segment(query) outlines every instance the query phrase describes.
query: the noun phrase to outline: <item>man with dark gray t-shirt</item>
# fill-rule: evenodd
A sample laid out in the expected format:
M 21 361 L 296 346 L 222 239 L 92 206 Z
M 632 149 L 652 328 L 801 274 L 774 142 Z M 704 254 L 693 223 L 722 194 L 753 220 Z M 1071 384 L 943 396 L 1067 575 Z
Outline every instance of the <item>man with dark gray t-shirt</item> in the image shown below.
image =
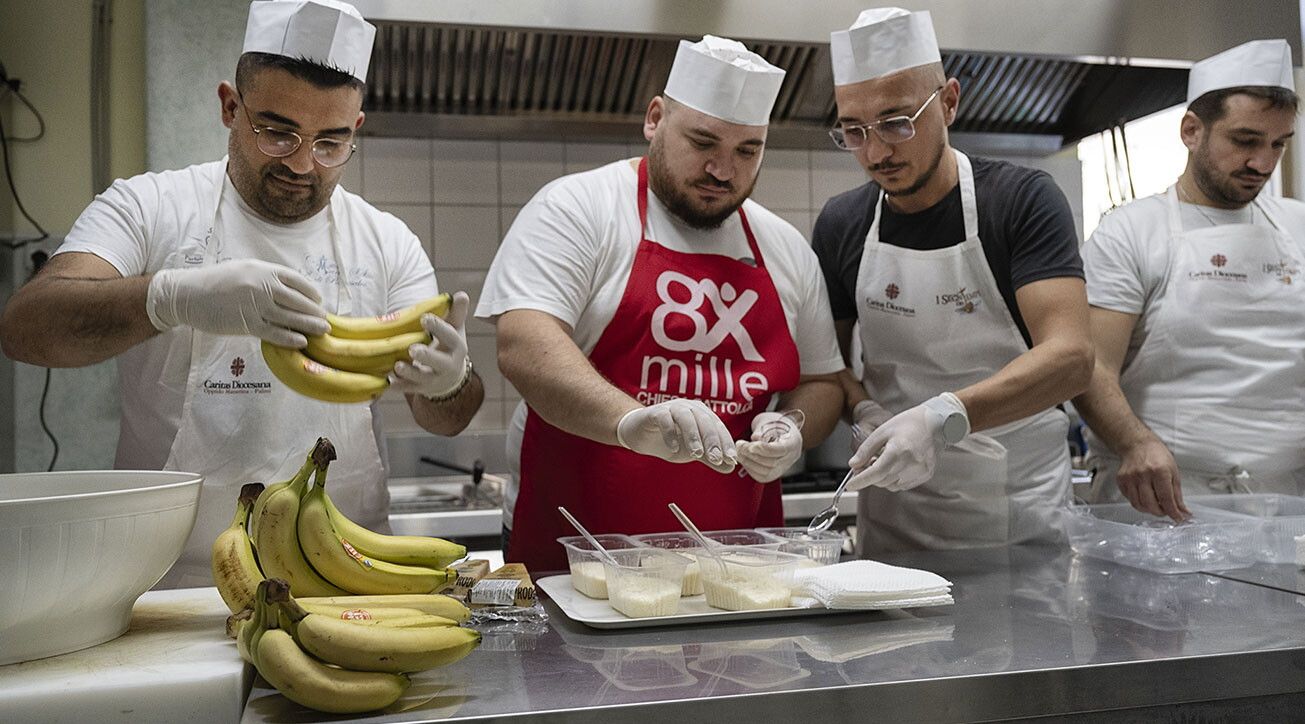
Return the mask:
M 851 28 L 830 35 L 838 118 L 830 136 L 865 168 L 872 182 L 830 200 L 815 226 L 814 247 L 827 280 L 840 348 L 850 366 L 853 329 L 859 330 L 863 367 L 860 381 L 845 375 L 848 411 L 864 437 L 848 464 L 854 470 L 847 489 L 858 490 L 859 553 L 866 557 L 899 550 L 966 548 L 1063 540 L 1059 518 L 1069 502 L 1068 419 L 1057 406 L 1086 387 L 1093 365 L 1084 282 L 1073 219 L 1064 197 L 1046 174 L 1002 162 L 969 157 L 949 147 L 948 127 L 956 119 L 961 93 L 959 81 L 944 74 L 929 13 L 879 7 L 863 12 Z

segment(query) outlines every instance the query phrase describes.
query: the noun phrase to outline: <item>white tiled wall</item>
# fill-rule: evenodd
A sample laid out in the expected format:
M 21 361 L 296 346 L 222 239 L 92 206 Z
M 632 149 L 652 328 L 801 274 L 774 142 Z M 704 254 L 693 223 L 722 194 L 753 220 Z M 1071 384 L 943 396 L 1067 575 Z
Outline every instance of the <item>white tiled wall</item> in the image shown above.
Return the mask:
M 582 171 L 646 152 L 644 144 L 399 139 L 367 137 L 361 140 L 358 153 L 346 169 L 343 185 L 408 224 L 432 258 L 442 291 L 464 290 L 471 294 L 473 310 L 498 244 L 518 212 L 543 185 L 564 174 Z M 828 198 L 863 183 L 866 176 L 850 155 L 842 151 L 769 149 L 752 197 L 793 224 L 808 238 L 815 219 Z M 470 355 L 486 386 L 486 402 L 470 426 L 472 430 L 503 430 L 520 397 L 496 369 L 493 326 L 475 319 L 468 323 Z M 401 396 L 390 393 L 381 401 L 387 432 L 417 430 Z M 1077 170 L 1065 168 L 1063 174 L 1049 168 L 1058 181 L 1078 185 Z

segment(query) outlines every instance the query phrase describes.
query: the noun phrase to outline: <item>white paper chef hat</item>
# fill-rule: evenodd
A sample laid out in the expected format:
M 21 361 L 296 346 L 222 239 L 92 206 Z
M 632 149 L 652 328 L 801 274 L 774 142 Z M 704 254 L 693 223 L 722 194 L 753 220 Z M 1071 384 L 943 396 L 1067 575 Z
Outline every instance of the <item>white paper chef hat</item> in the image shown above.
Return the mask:
M 696 44 L 681 39 L 664 91 L 665 95 L 698 111 L 731 123 L 754 126 L 767 125 L 785 74 L 784 70 L 772 65 L 737 41 L 706 35 Z
M 830 49 L 835 85 L 847 85 L 884 76 L 913 67 L 940 62 L 941 58 L 929 11 L 912 12 L 895 7 L 869 9 L 862 11 L 854 24 L 847 30 L 831 32 Z
M 1287 41 L 1282 39 L 1266 39 L 1247 42 L 1196 63 L 1189 73 L 1187 100 L 1189 104 L 1206 93 L 1227 88 L 1250 86 L 1280 87 L 1294 91 L 1291 51 Z
M 365 82 L 376 28 L 364 20 L 359 12 L 350 4 L 336 0 L 257 0 L 251 3 L 244 43 L 243 52 L 267 53 L 305 60 L 343 71 Z

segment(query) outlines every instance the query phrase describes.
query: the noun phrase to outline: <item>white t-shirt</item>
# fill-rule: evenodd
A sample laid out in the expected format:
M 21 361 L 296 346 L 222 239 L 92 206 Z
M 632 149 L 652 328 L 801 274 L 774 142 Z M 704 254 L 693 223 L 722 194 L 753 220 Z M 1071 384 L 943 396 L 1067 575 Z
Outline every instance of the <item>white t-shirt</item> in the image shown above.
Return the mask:
M 226 176 L 225 160 L 159 173 L 149 173 L 116 181 L 84 210 L 56 253 L 89 252 L 109 262 L 125 277 L 149 274 L 167 267 L 196 267 L 204 262 L 205 240 L 214 221 L 211 213 L 221 183 L 216 239 L 238 234 L 265 249 L 262 258 L 295 269 L 316 282 L 329 311 L 338 309 L 339 266 L 331 243 L 328 210 L 296 224 L 280 225 L 263 220 L 242 200 Z M 356 195 L 337 186 L 333 197 L 339 210 L 335 217 L 344 277 L 354 307 L 348 312 L 354 316 L 375 315 L 401 309 L 438 293 L 434 271 L 416 236 L 397 218 L 372 207 Z M 182 326 L 153 337 L 118 356 L 122 417 L 116 467 L 131 469 L 162 469 L 180 425 L 191 356 L 193 329 Z M 373 404 L 374 429 L 381 444 L 378 410 Z
M 516 308 L 546 312 L 573 327 L 575 344 L 588 355 L 613 317 L 624 293 L 641 237 L 637 204 L 637 171 L 628 159 L 589 171 L 562 177 L 544 186 L 518 215 L 502 243 L 488 273 L 475 315 L 490 319 Z M 822 275 L 813 250 L 795 227 L 750 199 L 742 206 L 778 295 L 800 359 L 801 375 L 828 374 L 843 369 Z M 707 231 L 691 228 L 668 211 L 654 193 L 649 193 L 647 238 L 679 252 L 725 255 L 739 260 L 752 255 L 737 213 L 716 229 Z M 508 431 L 508 458 L 515 482 L 526 413 L 524 404 L 517 407 Z M 516 492 L 513 488 L 504 496 L 505 519 L 509 525 Z
M 1166 194 L 1161 193 L 1135 201 L 1112 211 L 1104 218 L 1081 250 L 1085 271 L 1088 300 L 1091 306 L 1141 316 L 1134 328 L 1124 362 L 1125 370 L 1153 328 L 1156 307 L 1152 302 L 1156 294 L 1163 291 L 1172 248 L 1170 243 Z M 1260 194 L 1255 203 L 1238 210 L 1226 210 L 1180 202 L 1180 218 L 1185 230 L 1240 223 L 1268 225 L 1262 206 L 1282 225 L 1283 229 L 1305 248 L 1305 202 Z

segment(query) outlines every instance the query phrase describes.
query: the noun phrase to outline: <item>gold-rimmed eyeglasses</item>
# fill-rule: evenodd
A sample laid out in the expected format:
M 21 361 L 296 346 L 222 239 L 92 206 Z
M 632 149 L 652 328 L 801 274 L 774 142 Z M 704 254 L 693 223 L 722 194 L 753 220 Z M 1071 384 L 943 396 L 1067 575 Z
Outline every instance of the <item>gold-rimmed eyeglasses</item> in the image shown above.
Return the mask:
M 261 152 L 270 157 L 283 158 L 291 155 L 297 151 L 306 138 L 296 132 L 254 123 L 241 96 L 240 102 L 247 121 L 256 136 L 256 145 Z M 308 136 L 311 140 L 311 155 L 316 163 L 325 168 L 332 168 L 340 166 L 348 162 L 356 149 L 356 144 L 351 140 L 347 141 L 334 138 Z
M 829 134 L 836 146 L 845 150 L 855 150 L 864 146 L 872 129 L 883 142 L 890 144 L 902 143 L 913 138 L 916 132 L 915 122 L 925 109 L 938 95 L 944 86 L 939 86 L 911 116 L 896 116 L 864 124 L 838 126 L 829 130 Z

